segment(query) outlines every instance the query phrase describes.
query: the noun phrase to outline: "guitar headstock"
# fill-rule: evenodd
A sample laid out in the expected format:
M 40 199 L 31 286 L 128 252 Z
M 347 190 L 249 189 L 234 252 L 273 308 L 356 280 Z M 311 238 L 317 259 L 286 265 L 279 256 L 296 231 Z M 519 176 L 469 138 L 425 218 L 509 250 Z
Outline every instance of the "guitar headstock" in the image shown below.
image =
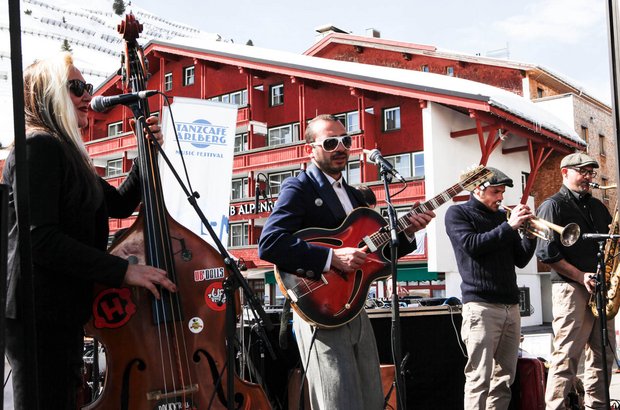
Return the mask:
M 489 181 L 493 177 L 493 173 L 484 166 L 483 165 L 479 165 L 467 172 L 461 175 L 460 183 L 465 191 L 473 191 L 477 187 Z

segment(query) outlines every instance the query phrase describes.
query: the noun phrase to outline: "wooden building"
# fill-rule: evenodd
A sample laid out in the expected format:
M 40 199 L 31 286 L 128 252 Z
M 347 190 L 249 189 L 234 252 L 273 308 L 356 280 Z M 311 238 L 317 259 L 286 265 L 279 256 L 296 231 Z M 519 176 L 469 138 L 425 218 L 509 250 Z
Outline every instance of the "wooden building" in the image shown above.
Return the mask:
M 366 184 L 372 189 L 378 200 L 377 211 L 385 210 L 385 197 L 376 167 L 366 160 L 363 149 L 378 149 L 408 179 L 404 190 L 392 200 L 399 211 L 407 211 L 414 202 L 426 200 L 457 182 L 461 171 L 468 165 L 482 163 L 497 166 L 522 183 L 507 197 L 507 203 L 516 204 L 523 195 L 528 196 L 546 159 L 585 148 L 585 143 L 572 129 L 556 117 L 515 93 L 470 80 L 417 70 L 379 66 L 282 52 L 226 43 L 186 40 L 181 44 L 153 41 L 144 46 L 149 65 L 148 89 L 158 89 L 169 95 L 222 101 L 239 105 L 231 193 L 231 208 L 229 221 L 231 253 L 244 261 L 251 284 L 260 292 L 266 284 L 270 303 L 277 298 L 271 265 L 257 258 L 257 240 L 283 180 L 294 175 L 307 165 L 302 138 L 307 121 L 322 113 L 336 114 L 353 138 L 350 161 L 345 172 L 346 179 L 351 185 Z M 128 124 L 132 114 L 128 107 L 118 106 L 105 113 L 91 113 L 90 126 L 85 132 L 88 151 L 103 174 L 115 183 L 122 179 L 136 153 L 136 145 Z M 430 296 L 446 295 L 444 278 L 457 271 L 447 261 L 451 253 L 443 225 L 442 209 L 437 218 L 419 238 L 420 251 L 401 259 L 398 276 L 412 287 L 424 290 Z M 97 90 L 97 95 L 112 95 L 124 92 L 120 76 L 114 75 Z M 497 72 L 516 87 L 524 81 L 506 68 L 498 67 Z M 267 200 L 261 198 L 258 213 L 254 213 L 254 189 L 256 182 L 267 195 Z M 153 111 L 162 112 L 162 98 L 154 98 L 149 102 Z M 114 221 L 111 228 L 117 229 L 128 225 L 131 221 Z M 494 79 L 492 66 L 479 80 Z M 372 289 L 379 296 L 383 289 Z M 532 276 L 537 268 L 529 267 Z M 541 286 L 534 281 L 531 286 Z

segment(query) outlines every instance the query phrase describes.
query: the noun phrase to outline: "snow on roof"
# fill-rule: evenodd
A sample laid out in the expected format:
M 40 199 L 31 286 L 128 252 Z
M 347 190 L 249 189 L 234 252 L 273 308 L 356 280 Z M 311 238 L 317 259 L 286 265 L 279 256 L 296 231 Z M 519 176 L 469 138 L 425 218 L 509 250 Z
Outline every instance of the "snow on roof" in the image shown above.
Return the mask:
M 504 90 L 485 84 L 439 74 L 320 58 L 252 46 L 184 38 L 176 38 L 169 41 L 152 40 L 149 44 L 192 49 L 196 51 L 294 69 L 394 86 L 412 90 L 434 93 L 481 101 L 525 120 L 535 125 L 558 134 L 574 142 L 585 145 L 585 143 L 574 130 L 572 126 L 525 98 Z

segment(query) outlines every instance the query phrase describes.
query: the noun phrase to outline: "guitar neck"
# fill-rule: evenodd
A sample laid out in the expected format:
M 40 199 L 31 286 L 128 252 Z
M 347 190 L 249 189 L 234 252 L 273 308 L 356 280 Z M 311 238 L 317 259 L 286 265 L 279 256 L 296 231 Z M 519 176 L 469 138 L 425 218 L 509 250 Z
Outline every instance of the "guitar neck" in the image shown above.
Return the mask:
M 409 218 L 411 216 L 423 213 L 427 211 L 431 211 L 438 208 L 445 203 L 450 200 L 464 190 L 462 183 L 458 183 L 437 195 L 431 199 L 413 208 L 406 214 L 397 220 L 398 232 L 400 232 L 410 227 L 411 225 Z
M 419 205 L 412 209 L 406 214 L 397 220 L 397 230 L 399 233 L 410 227 L 412 225 L 408 218 L 411 216 L 423 213 L 430 210 L 434 210 L 448 201 L 464 190 L 465 182 L 461 181 L 429 200 Z M 377 249 L 390 241 L 390 234 L 388 230 L 383 230 L 383 229 L 371 235 L 366 240 L 366 241 L 370 240 L 374 246 L 370 247 Z

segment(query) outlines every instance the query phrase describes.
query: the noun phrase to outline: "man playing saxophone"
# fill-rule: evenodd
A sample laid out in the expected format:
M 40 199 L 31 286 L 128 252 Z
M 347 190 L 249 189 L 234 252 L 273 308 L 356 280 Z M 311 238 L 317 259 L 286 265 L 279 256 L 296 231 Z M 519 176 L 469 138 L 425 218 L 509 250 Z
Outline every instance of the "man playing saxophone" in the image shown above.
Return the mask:
M 575 380 L 580 356 L 585 351 L 584 387 L 586 408 L 606 408 L 604 379 L 602 357 L 606 353 L 608 371 L 611 372 L 615 342 L 613 321 L 608 321 L 607 327 L 612 349 L 601 347 L 600 324 L 589 307 L 590 294 L 595 288 L 594 276 L 596 271 L 598 247 L 597 242 L 580 240 L 570 247 L 562 245 L 556 232 L 551 241 L 538 240 L 536 253 L 539 259 L 551 268 L 554 347 L 551 359 L 546 390 L 546 409 L 566 409 L 566 398 Z M 608 233 L 611 216 L 604 204 L 590 194 L 590 183 L 596 175 L 597 161 L 582 153 L 574 153 L 563 158 L 560 166 L 563 184 L 559 191 L 544 201 L 538 209 L 537 217 L 562 226 L 571 223 L 577 223 L 583 232 Z

